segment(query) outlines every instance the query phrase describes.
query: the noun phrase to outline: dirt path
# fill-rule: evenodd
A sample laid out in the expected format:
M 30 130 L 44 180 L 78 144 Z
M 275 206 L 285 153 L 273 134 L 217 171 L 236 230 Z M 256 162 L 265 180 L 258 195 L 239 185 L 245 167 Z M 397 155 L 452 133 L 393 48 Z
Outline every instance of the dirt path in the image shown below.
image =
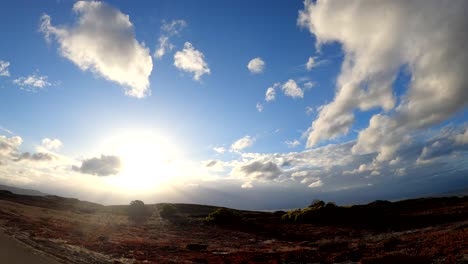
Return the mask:
M 25 264 L 29 263 L 42 264 L 58 264 L 60 263 L 50 257 L 44 255 L 27 246 L 20 243 L 20 242 L 1 233 L 0 234 L 0 263 L 17 264 Z

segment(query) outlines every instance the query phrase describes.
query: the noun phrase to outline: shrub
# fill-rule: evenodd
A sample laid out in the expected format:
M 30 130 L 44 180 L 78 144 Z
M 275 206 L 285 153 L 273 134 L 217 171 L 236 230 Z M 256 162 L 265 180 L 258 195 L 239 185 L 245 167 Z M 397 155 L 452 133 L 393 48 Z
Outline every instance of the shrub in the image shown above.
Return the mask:
M 130 204 L 128 208 L 128 220 L 137 224 L 141 224 L 145 222 L 149 218 L 150 214 L 150 212 L 143 202 L 139 200 L 135 200 L 130 203 Z
M 321 200 L 314 200 L 310 206 L 309 204 L 309 208 L 318 209 L 323 208 L 325 206 L 325 202 Z
M 161 217 L 172 222 L 174 222 L 180 219 L 182 219 L 178 210 L 174 205 L 170 204 L 163 204 L 159 209 L 159 213 Z
M 211 213 L 205 218 L 206 222 L 210 223 L 223 225 L 224 224 L 234 224 L 243 222 L 243 219 L 241 215 L 237 212 L 233 210 L 225 208 L 220 208 Z

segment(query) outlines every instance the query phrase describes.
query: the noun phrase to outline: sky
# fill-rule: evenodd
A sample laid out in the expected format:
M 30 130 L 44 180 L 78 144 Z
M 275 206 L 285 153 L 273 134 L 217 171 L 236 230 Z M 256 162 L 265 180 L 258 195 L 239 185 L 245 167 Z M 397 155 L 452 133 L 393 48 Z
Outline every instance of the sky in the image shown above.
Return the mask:
M 0 43 L 0 183 L 106 204 L 125 204 L 134 199 L 143 199 L 146 203 L 175 202 L 210 204 L 243 209 L 303 208 L 316 198 L 346 204 L 444 194 L 468 189 L 468 88 L 467 15 L 468 2 L 462 0 L 444 1 L 426 0 L 404 1 L 184 1 L 44 1 L 40 3 L 20 0 L 3 3 L 0 12 L 2 39 Z

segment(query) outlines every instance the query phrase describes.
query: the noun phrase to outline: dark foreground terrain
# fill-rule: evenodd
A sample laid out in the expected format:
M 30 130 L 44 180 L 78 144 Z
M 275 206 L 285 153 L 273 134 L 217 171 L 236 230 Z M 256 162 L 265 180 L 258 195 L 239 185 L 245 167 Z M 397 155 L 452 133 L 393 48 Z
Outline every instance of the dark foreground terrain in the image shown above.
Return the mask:
M 54 196 L 37 196 L 17 195 L 7 191 L 0 191 L 0 232 L 44 253 L 60 262 L 67 263 L 303 263 L 468 263 L 468 197 L 432 198 L 408 200 L 394 203 L 379 201 L 365 205 L 343 207 L 318 202 L 303 210 L 270 213 L 232 210 L 209 206 L 182 204 L 166 204 L 146 205 L 149 217 L 140 223 L 128 222 L 129 206 L 107 206 Z

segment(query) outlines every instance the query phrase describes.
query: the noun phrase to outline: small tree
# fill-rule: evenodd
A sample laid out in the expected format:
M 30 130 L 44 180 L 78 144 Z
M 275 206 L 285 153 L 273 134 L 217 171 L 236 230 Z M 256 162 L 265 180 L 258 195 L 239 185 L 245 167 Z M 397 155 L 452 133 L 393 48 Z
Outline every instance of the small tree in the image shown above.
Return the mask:
M 131 221 L 137 224 L 141 224 L 145 222 L 149 218 L 150 214 L 150 212 L 146 206 L 145 205 L 143 201 L 137 200 L 135 200 L 130 203 L 128 210 L 128 215 L 129 221 Z

